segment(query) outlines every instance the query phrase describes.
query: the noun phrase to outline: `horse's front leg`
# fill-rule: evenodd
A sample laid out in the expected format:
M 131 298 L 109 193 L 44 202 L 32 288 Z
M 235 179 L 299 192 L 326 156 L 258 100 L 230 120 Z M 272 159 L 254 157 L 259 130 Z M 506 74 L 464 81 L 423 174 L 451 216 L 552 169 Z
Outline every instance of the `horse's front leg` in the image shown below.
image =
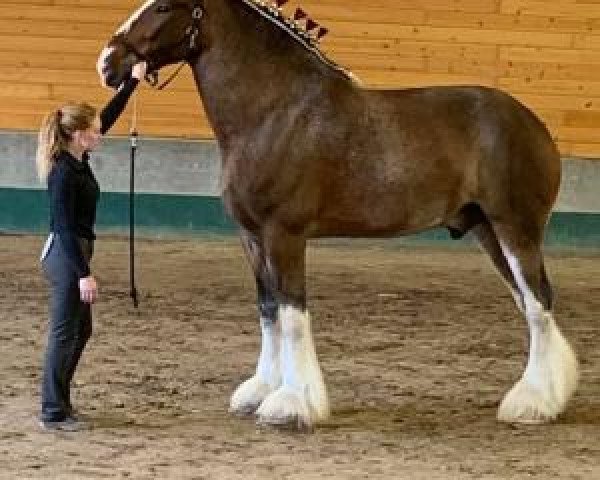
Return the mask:
M 326 420 L 329 415 L 329 403 L 313 340 L 310 315 L 306 309 L 305 278 L 305 254 L 306 240 L 302 237 L 289 235 L 281 231 L 274 231 L 264 237 L 267 272 L 268 288 L 275 293 L 278 305 L 278 319 L 280 334 L 280 346 L 279 351 L 281 375 L 281 384 L 277 390 L 269 394 L 264 400 L 257 411 L 259 423 L 266 424 L 291 426 L 299 429 L 310 428 L 316 423 Z
M 280 325 L 277 321 L 278 305 L 272 290 L 268 288 L 266 277 L 267 273 L 263 249 L 260 240 L 249 232 L 243 231 L 241 237 L 243 246 L 255 275 L 258 299 L 258 307 L 260 314 L 260 322 L 262 339 L 261 344 L 261 349 L 254 375 L 239 385 L 233 394 L 230 401 L 230 411 L 237 414 L 244 415 L 253 414 L 267 396 L 278 388 L 281 384 L 280 361 Z

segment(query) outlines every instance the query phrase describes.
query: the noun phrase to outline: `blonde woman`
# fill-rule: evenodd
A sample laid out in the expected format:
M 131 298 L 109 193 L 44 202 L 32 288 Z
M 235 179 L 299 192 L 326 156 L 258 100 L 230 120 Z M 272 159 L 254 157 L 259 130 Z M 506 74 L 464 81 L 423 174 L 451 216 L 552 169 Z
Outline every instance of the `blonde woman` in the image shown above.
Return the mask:
M 146 72 L 146 64 L 142 62 L 133 67 L 131 78 L 125 81 L 117 93 L 99 115 L 94 108 L 84 103 L 78 104 L 70 103 L 52 112 L 45 118 L 39 133 L 36 162 L 40 179 L 47 182 L 50 211 L 50 234 L 42 252 L 41 262 L 50 286 L 50 318 L 43 376 L 40 425 L 45 430 L 77 431 L 85 426 L 74 416 L 70 395 L 71 381 L 80 358 L 92 331 L 91 305 L 96 301 L 98 294 L 96 281 L 90 270 L 90 260 L 93 253 L 95 216 L 99 192 L 98 184 L 88 162 L 89 153 L 98 146 L 101 135 L 109 130 L 123 111 L 131 95 Z

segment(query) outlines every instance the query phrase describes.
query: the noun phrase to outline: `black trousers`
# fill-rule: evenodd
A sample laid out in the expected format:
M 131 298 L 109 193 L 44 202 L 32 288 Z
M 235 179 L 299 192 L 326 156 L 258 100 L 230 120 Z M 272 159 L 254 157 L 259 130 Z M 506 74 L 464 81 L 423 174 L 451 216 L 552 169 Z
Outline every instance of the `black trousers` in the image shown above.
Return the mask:
M 72 408 L 70 394 L 71 382 L 83 351 L 92 333 L 91 305 L 81 302 L 77 275 L 62 247 L 57 234 L 51 234 L 42 256 L 42 266 L 50 287 L 50 318 L 48 330 L 48 338 L 43 371 L 41 409 L 41 419 L 45 421 L 61 421 L 70 415 Z M 89 262 L 93 253 L 93 240 L 79 239 L 85 259 Z

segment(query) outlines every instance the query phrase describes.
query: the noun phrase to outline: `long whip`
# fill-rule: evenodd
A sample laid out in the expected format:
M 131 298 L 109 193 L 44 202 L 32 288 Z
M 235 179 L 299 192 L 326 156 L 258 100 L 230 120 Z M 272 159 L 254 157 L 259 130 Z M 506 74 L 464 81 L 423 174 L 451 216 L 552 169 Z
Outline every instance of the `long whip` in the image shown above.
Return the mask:
M 129 202 L 129 259 L 130 281 L 130 295 L 133 301 L 134 308 L 138 308 L 138 294 L 135 282 L 135 208 L 134 200 L 135 190 L 135 159 L 137 147 L 138 132 L 137 131 L 137 91 L 134 94 L 133 112 L 130 131 L 130 179 Z

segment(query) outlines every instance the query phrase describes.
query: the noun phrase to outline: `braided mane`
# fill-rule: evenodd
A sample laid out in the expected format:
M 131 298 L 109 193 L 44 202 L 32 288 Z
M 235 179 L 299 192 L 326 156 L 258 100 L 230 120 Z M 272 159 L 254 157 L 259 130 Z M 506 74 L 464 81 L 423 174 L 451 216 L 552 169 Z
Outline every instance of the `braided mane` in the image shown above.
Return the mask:
M 325 55 L 318 47 L 318 39 L 312 35 L 295 20 L 285 16 L 281 8 L 276 5 L 264 0 L 242 0 L 243 3 L 287 33 L 326 64 L 332 68 L 342 73 L 353 81 L 359 84 L 359 80 L 349 71 L 328 58 Z

